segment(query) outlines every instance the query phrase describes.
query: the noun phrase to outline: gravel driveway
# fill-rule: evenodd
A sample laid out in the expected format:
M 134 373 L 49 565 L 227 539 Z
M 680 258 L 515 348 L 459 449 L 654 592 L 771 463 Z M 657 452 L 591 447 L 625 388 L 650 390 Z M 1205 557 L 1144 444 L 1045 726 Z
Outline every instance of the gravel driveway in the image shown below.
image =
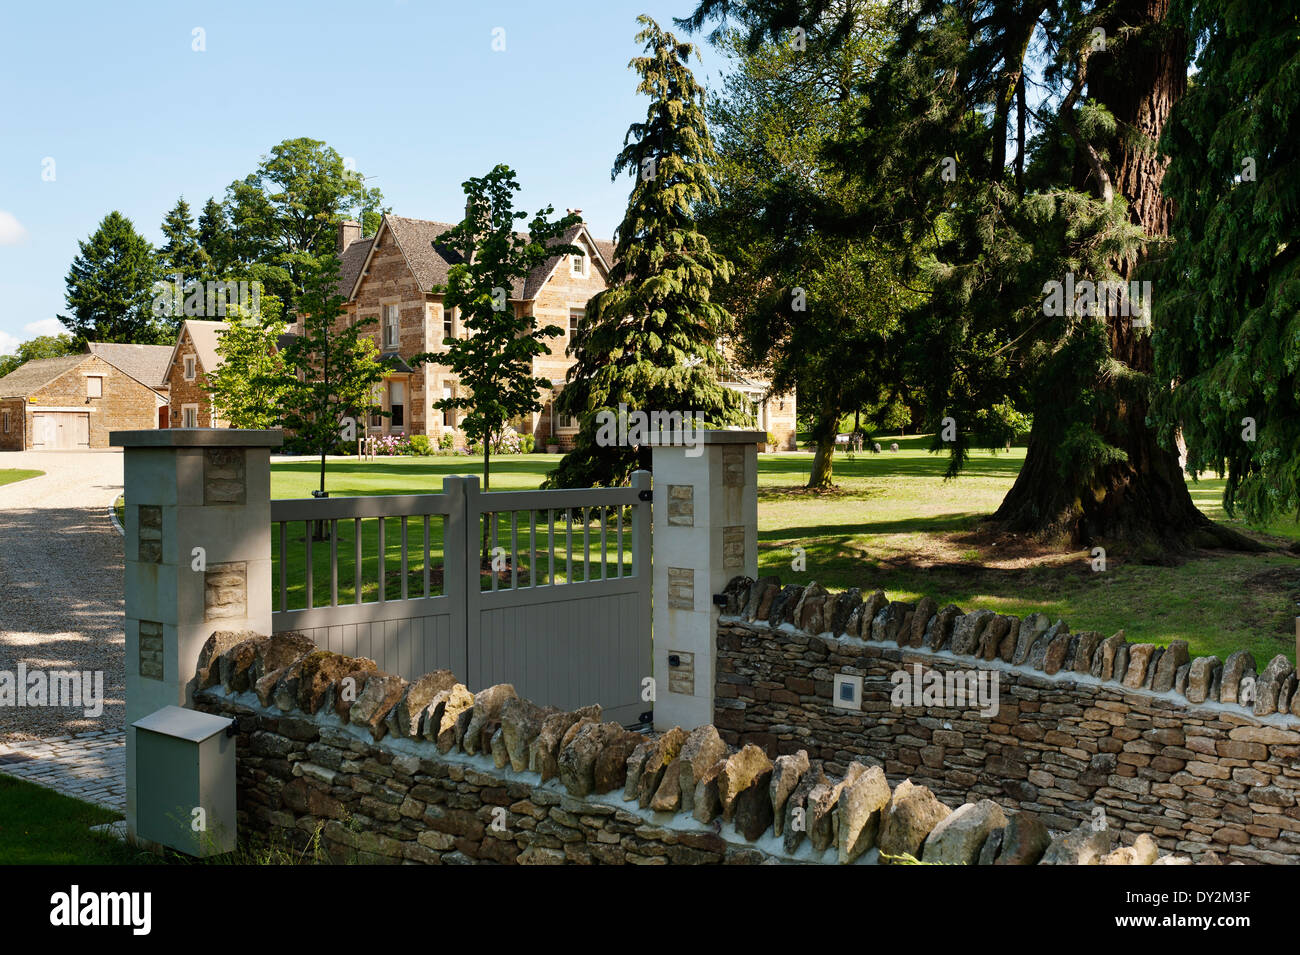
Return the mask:
M 104 710 L 98 717 L 87 717 L 82 708 L 30 707 L 0 707 L 0 742 L 122 728 L 124 713 L 123 542 L 106 512 L 123 488 L 123 456 L 119 450 L 67 452 L 7 452 L 0 455 L 0 468 L 31 468 L 47 472 L 40 477 L 0 486 L 0 671 L 16 672 L 19 662 L 30 670 L 103 671 Z

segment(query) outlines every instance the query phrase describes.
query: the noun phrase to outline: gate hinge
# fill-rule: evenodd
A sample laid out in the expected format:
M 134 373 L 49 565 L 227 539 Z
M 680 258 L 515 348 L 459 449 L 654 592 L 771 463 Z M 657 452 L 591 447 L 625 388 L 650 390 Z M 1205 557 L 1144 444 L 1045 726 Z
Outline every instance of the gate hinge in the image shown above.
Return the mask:
M 638 492 L 638 499 L 644 502 L 648 502 L 652 501 L 653 492 L 649 489 L 645 489 Z

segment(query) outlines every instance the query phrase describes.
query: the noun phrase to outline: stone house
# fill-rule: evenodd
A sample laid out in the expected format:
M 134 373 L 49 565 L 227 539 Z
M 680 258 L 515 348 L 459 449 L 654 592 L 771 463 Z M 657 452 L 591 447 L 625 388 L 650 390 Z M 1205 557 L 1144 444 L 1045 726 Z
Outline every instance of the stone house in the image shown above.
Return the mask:
M 377 391 L 377 404 L 390 415 L 374 415 L 368 423 L 369 434 L 425 434 L 436 443 L 447 433 L 458 447 L 466 443 L 455 416 L 432 407 L 435 400 L 459 396 L 459 384 L 451 368 L 433 362 L 412 366 L 409 360 L 419 353 L 445 351 L 443 340 L 466 334 L 458 315 L 442 306 L 443 296 L 429 290 L 446 282 L 451 266 L 462 259 L 458 251 L 438 241 L 453 224 L 386 215 L 373 238 L 363 238 L 358 222 L 341 222 L 337 235 L 341 265 L 340 293 L 347 298 L 345 320 L 376 319 L 369 329 L 381 353 L 391 359 L 394 368 Z M 553 387 L 539 395 L 543 409 L 511 423 L 519 433 L 534 435 L 538 446 L 572 447 L 578 423 L 559 414 L 554 404 L 573 360 L 565 354 L 590 297 L 606 288 L 614 252 L 613 242 L 595 238 L 581 222 L 559 240 L 582 248 L 583 256 L 555 256 L 510 290 L 509 304 L 520 315 L 529 315 L 565 330 L 562 336 L 548 340 L 549 350 L 535 360 L 533 375 L 551 380 Z M 765 400 L 765 382 L 754 378 L 733 384 L 753 396 L 756 411 L 781 448 L 794 447 L 794 395 Z
M 227 328 L 226 322 L 186 319 L 179 328 L 176 345 L 169 350 L 169 357 L 161 378 L 170 396 L 169 426 L 180 428 L 224 428 L 227 424 L 220 417 L 204 387 L 206 374 L 216 369 L 220 362 L 217 350 L 219 334 Z
M 0 450 L 64 450 L 108 448 L 110 431 L 155 429 L 167 425 L 168 399 L 161 382 L 170 347 L 112 343 L 90 343 L 85 353 L 27 362 L 0 380 Z

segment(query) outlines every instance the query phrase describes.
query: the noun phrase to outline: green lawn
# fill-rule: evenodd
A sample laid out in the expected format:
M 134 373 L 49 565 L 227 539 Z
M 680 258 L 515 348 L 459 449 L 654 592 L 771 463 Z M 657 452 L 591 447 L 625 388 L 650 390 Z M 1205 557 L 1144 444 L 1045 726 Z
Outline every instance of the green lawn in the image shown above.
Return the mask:
M 833 590 L 853 586 L 883 589 L 893 599 L 913 599 L 925 593 L 968 609 L 983 607 L 1021 616 L 1036 611 L 1066 619 L 1073 630 L 1125 631 L 1131 641 L 1188 640 L 1194 653 L 1226 654 L 1236 649 L 1250 649 L 1261 662 L 1280 652 L 1294 657 L 1294 621 L 1300 589 L 1300 558 L 1281 551 L 1260 555 L 1208 551 L 1177 566 L 1146 566 L 1110 554 L 1105 572 L 1093 572 L 1089 552 L 1059 553 L 988 540 L 980 531 L 980 519 L 993 511 L 1011 485 L 1025 454 L 1023 447 L 999 454 L 975 453 L 965 474 L 953 481 L 943 481 L 945 458 L 927 453 L 928 437 L 883 438 L 881 454 L 835 455 L 836 491 L 817 495 L 803 490 L 812 456 L 803 453 L 759 456 L 759 570 L 798 584 L 816 580 Z M 430 457 L 329 462 L 327 488 L 333 495 L 437 492 L 445 475 L 479 473 L 479 459 Z M 534 489 L 559 456 L 535 454 L 493 460 L 493 489 Z M 316 461 L 279 461 L 273 466 L 272 491 L 274 497 L 308 497 L 318 478 Z M 363 522 L 363 600 L 377 597 L 377 521 Z M 304 606 L 305 534 L 300 524 L 289 551 L 290 606 Z M 386 527 L 387 595 L 400 596 L 400 521 L 391 518 Z M 340 525 L 340 602 L 354 599 L 351 523 Z M 1221 521 L 1222 480 L 1203 480 L 1191 486 L 1194 500 L 1209 516 Z M 423 593 L 422 526 L 411 523 L 408 593 Z M 315 606 L 329 602 L 328 540 L 313 546 Z M 1286 521 L 1263 529 L 1279 547 L 1300 537 L 1300 526 Z M 435 519 L 430 526 L 434 569 L 440 565 L 441 526 Z M 792 570 L 795 546 L 803 549 L 806 570 Z M 520 548 L 528 550 L 525 518 Z M 898 453 L 887 450 L 894 439 L 901 445 Z
M 0 469 L 0 486 L 35 477 L 42 476 L 45 472 L 39 470 L 27 469 Z
M 89 827 L 121 819 L 120 815 L 12 777 L 0 775 L 0 865 L 27 864 L 59 865 L 72 864 L 127 864 L 145 861 L 144 855 L 107 834 L 91 832 Z

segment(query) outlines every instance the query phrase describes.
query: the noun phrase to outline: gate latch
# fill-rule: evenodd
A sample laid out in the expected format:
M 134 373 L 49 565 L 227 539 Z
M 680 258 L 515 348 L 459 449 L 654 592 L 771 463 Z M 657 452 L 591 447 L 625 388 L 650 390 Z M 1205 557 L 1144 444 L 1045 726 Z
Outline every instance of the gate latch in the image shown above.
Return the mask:
M 649 489 L 644 489 L 638 492 L 638 497 L 639 501 L 646 502 L 652 501 L 653 492 Z

